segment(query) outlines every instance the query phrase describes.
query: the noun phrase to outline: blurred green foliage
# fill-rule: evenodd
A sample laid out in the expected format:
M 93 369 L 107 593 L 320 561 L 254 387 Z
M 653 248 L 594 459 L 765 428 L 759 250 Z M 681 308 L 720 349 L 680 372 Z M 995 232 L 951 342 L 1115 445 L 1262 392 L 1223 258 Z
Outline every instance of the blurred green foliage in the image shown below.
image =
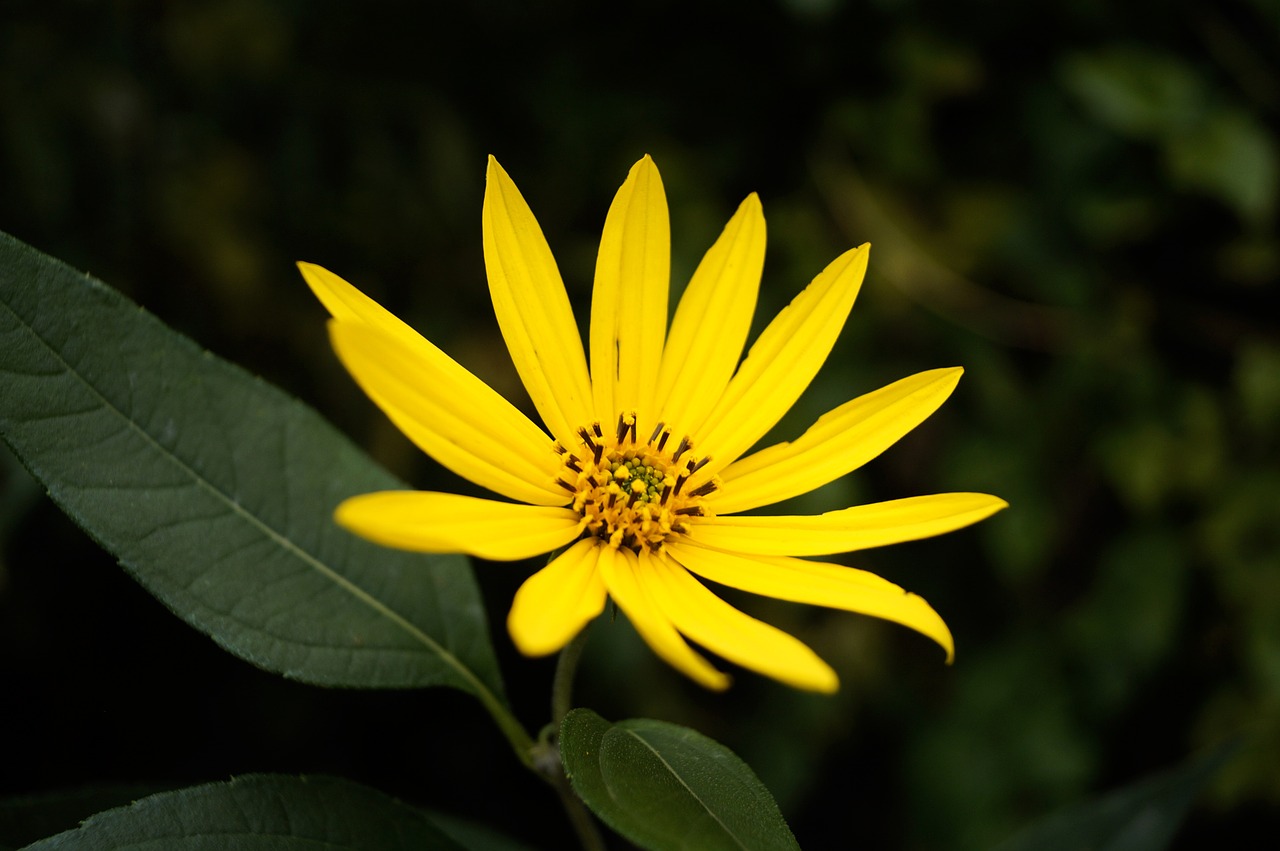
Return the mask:
M 673 214 L 673 278 L 679 288 L 744 194 L 760 190 L 771 233 L 758 324 L 847 246 L 872 241 L 872 269 L 841 343 L 780 434 L 784 438 L 833 405 L 916 370 L 959 363 L 968 370 L 954 398 L 927 424 L 856 475 L 796 502 L 799 511 L 949 489 L 995 492 L 1013 507 L 971 532 L 849 557 L 924 595 L 951 623 L 959 652 L 952 669 L 912 634 L 851 616 L 734 597 L 735 601 L 806 638 L 842 673 L 843 691 L 832 699 L 798 695 L 745 674 L 725 697 L 699 692 L 640 648 L 623 619 L 596 625 L 579 687 L 580 702 L 608 717 L 649 716 L 691 725 L 736 750 L 775 793 L 804 847 L 987 848 L 1042 814 L 1097 791 L 1133 781 L 1242 731 L 1250 737 L 1186 832 L 1186 848 L 1210 835 L 1221 848 L 1272 818 L 1280 796 L 1280 254 L 1276 233 L 1280 114 L 1280 6 L 1272 0 L 1041 4 L 815 0 L 690 4 L 351 4 L 209 0 L 197 3 L 9 3 L 0 12 L 0 228 L 121 288 L 172 325 L 311 402 L 419 486 L 460 488 L 393 431 L 329 355 L 320 311 L 291 267 L 296 258 L 322 263 L 360 285 L 513 399 L 521 396 L 486 299 L 479 230 L 485 154 L 497 154 L 537 212 L 582 317 L 607 202 L 634 160 L 649 151 L 661 167 Z M 91 559 L 92 544 L 60 541 L 52 507 L 24 498 L 28 521 L 8 524 L 0 584 L 0 653 L 25 701 L 0 713 L 37 750 L 0 768 L 5 793 L 98 781 L 218 779 L 245 770 L 331 770 L 429 804 L 466 806 L 465 778 L 434 785 L 419 772 L 448 755 L 432 725 L 463 725 L 467 704 L 432 692 L 401 713 L 388 697 L 351 697 L 273 685 L 229 662 L 206 746 L 184 758 L 139 763 L 88 741 L 149 734 L 141 710 L 173 688 L 202 705 L 201 680 L 147 673 L 214 665 L 215 648 L 163 638 L 167 614 Z M 530 799 L 505 815 L 516 834 L 547 842 L 529 815 L 554 806 L 498 757 L 486 782 Z M 530 725 L 543 721 L 547 666 L 504 656 Z M 127 652 L 132 696 L 103 703 L 86 658 Z M 422 752 L 388 758 L 367 726 L 422 722 Z M 522 569 L 478 565 L 498 628 Z M 38 747 L 68 740 L 82 756 L 51 761 Z M 85 588 L 108 603 L 55 604 Z

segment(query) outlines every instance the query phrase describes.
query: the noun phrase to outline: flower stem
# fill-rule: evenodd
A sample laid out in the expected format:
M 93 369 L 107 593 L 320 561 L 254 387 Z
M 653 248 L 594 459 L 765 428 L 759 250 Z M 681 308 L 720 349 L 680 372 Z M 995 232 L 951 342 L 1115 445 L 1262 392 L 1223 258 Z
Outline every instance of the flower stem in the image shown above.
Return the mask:
M 555 789 L 584 851 L 605 851 L 606 846 L 597 826 L 583 802 L 573 790 L 565 773 L 560 753 L 558 738 L 561 725 L 572 706 L 572 686 L 579 660 L 586 642 L 587 630 L 585 628 L 560 652 L 553 681 L 551 703 L 552 723 L 545 728 L 539 743 L 542 747 L 542 759 L 534 758 L 543 775 Z
M 583 803 L 570 788 L 567 780 L 563 778 L 557 787 L 563 806 L 584 851 L 606 851 L 606 846 L 597 826 Z M 560 791 L 561 786 L 565 787 L 564 791 Z
M 476 694 L 523 764 L 547 782 L 556 792 L 584 851 L 606 851 L 606 846 L 597 826 L 583 802 L 573 791 L 564 770 L 557 740 L 561 723 L 571 707 L 573 678 L 586 640 L 585 628 L 561 651 L 553 681 L 551 706 L 553 722 L 546 727 L 535 742 L 521 724 L 494 693 L 476 681 Z
M 552 687 L 551 711 L 552 721 L 557 731 L 572 706 L 572 687 L 578 664 L 586 643 L 588 628 L 583 629 L 561 652 L 558 659 Z

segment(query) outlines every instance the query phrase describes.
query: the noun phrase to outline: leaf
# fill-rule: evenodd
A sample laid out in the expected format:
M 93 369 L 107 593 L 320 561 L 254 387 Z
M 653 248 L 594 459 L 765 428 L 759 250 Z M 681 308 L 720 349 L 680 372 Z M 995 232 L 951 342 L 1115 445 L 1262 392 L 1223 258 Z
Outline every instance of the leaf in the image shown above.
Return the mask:
M 502 688 L 479 595 L 467 561 L 459 557 L 420 556 L 374 546 L 334 526 L 332 508 L 348 495 L 401 486 L 313 411 L 237 367 L 216 359 L 106 286 L 0 233 L 0 434 L 61 507 L 171 610 L 236 655 L 271 672 L 318 685 L 375 688 L 450 685 L 493 701 Z
M 691 851 L 799 849 L 770 793 L 746 764 L 724 746 L 688 728 L 654 720 L 634 719 L 612 724 L 588 709 L 571 710 L 562 724 L 560 742 L 562 758 L 574 790 L 603 821 L 632 842 L 649 849 L 687 849 Z
M 81 821 L 102 810 L 129 804 L 138 799 L 166 788 L 151 784 L 128 784 L 115 786 L 95 786 L 44 794 L 18 797 L 0 800 L 0 848 L 15 848 L 78 826 Z
M 1075 806 L 1041 821 L 999 846 L 998 851 L 1161 851 L 1169 846 L 1177 829 L 1196 795 L 1216 771 L 1224 765 L 1235 752 L 1237 744 L 1229 743 L 1174 770 L 1120 789 L 1095 800 Z
M 1067 55 L 1060 69 L 1064 85 L 1101 124 L 1128 136 L 1153 140 L 1169 138 L 1193 128 L 1202 116 L 1210 95 L 1192 67 L 1183 57 L 1146 47 L 1124 45 L 1096 51 Z
M 1178 186 L 1206 192 L 1232 208 L 1247 221 L 1261 226 L 1266 223 L 1274 208 L 1280 171 L 1280 153 L 1266 127 L 1246 110 L 1216 104 L 1195 127 L 1168 140 L 1165 151 L 1173 183 Z
M 424 813 L 374 790 L 345 780 L 324 777 L 257 775 L 153 795 L 130 805 L 94 815 L 77 828 L 32 844 L 25 851 L 61 851 L 65 849 L 92 849 L 96 851 L 147 847 L 178 851 L 218 851 L 222 849 L 367 849 L 374 851 L 455 851 L 463 848 L 434 825 Z

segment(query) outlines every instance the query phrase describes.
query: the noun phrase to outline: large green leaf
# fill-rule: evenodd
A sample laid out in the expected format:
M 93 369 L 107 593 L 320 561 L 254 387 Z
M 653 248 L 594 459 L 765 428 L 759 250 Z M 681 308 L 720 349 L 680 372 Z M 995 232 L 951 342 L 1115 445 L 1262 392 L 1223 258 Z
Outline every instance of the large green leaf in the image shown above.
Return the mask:
M 0 849 L 16 848 L 46 837 L 74 828 L 87 818 L 103 810 L 126 805 L 139 799 L 172 788 L 153 784 L 135 784 L 111 786 L 99 786 L 17 797 L 0 800 Z
M 587 709 L 575 709 L 567 715 L 561 727 L 560 747 L 565 768 L 575 791 L 602 820 L 636 844 L 657 851 L 682 848 L 691 851 L 799 849 L 772 796 L 747 765 L 727 748 L 688 728 L 655 720 L 633 719 L 613 724 Z
M 105 810 L 128 806 L 143 798 L 154 795 L 156 800 L 145 804 L 154 812 L 164 812 L 164 807 L 189 806 L 193 800 L 197 809 L 206 810 L 220 799 L 224 802 L 234 795 L 224 784 L 206 788 L 206 793 L 194 794 L 197 790 L 184 790 L 166 800 L 159 793 L 173 790 L 151 784 L 90 787 L 0 800 L 0 851 L 21 847 L 65 831 L 71 831 L 79 842 L 91 843 L 95 832 L 75 831 L 82 822 Z M 469 851 L 534 851 L 531 847 L 515 840 L 488 826 L 439 811 L 419 808 L 419 812 L 441 833 Z M 323 778 L 313 779 L 248 777 L 233 782 L 241 787 L 250 784 L 259 791 L 283 788 L 290 799 L 299 800 L 298 790 L 320 783 L 343 785 L 355 790 L 352 795 L 375 802 L 374 806 L 386 810 L 398 818 L 404 814 L 386 807 L 386 801 L 376 802 L 376 793 L 364 788 Z
M 457 557 L 427 557 L 376 547 L 337 528 L 330 519 L 335 504 L 352 494 L 401 486 L 311 410 L 260 380 L 202 350 L 115 291 L 0 233 L 0 433 L 57 503 L 175 613 L 233 653 L 265 669 L 314 684 L 354 687 L 455 686 L 493 702 L 502 690 L 481 602 L 467 561 Z
M 1236 745 L 1229 743 L 1176 769 L 1120 789 L 1095 800 L 1076 805 L 1041 821 L 999 846 L 998 851 L 1162 851 L 1168 847 L 1194 798 L 1212 776 L 1235 753 Z
M 258 775 L 153 795 L 132 804 L 94 815 L 79 827 L 29 845 L 26 851 L 63 851 L 67 849 L 101 850 L 150 848 L 177 851 L 221 851 L 228 848 L 279 851 L 290 849 L 368 849 L 372 851 L 453 851 L 464 848 L 435 826 L 424 813 L 368 787 L 335 778 Z

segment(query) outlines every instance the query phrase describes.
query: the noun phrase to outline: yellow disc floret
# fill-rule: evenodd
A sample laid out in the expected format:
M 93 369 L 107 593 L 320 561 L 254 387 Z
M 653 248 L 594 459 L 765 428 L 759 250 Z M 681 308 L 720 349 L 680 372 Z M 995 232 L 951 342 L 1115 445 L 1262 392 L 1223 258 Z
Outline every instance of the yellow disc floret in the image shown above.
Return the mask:
M 602 539 L 614 547 L 626 547 L 638 552 L 643 548 L 658 552 L 669 535 L 684 533 L 690 520 L 706 515 L 703 500 L 718 487 L 714 478 L 687 489 L 688 482 L 710 459 L 697 459 L 687 436 L 672 448 L 670 431 L 660 422 L 646 442 L 638 442 L 635 414 L 620 415 L 615 433 L 607 435 L 598 422 L 579 430 L 580 444 L 572 449 L 556 444 L 564 463 L 557 483 L 572 494 L 572 507 L 583 519 L 585 533 Z

